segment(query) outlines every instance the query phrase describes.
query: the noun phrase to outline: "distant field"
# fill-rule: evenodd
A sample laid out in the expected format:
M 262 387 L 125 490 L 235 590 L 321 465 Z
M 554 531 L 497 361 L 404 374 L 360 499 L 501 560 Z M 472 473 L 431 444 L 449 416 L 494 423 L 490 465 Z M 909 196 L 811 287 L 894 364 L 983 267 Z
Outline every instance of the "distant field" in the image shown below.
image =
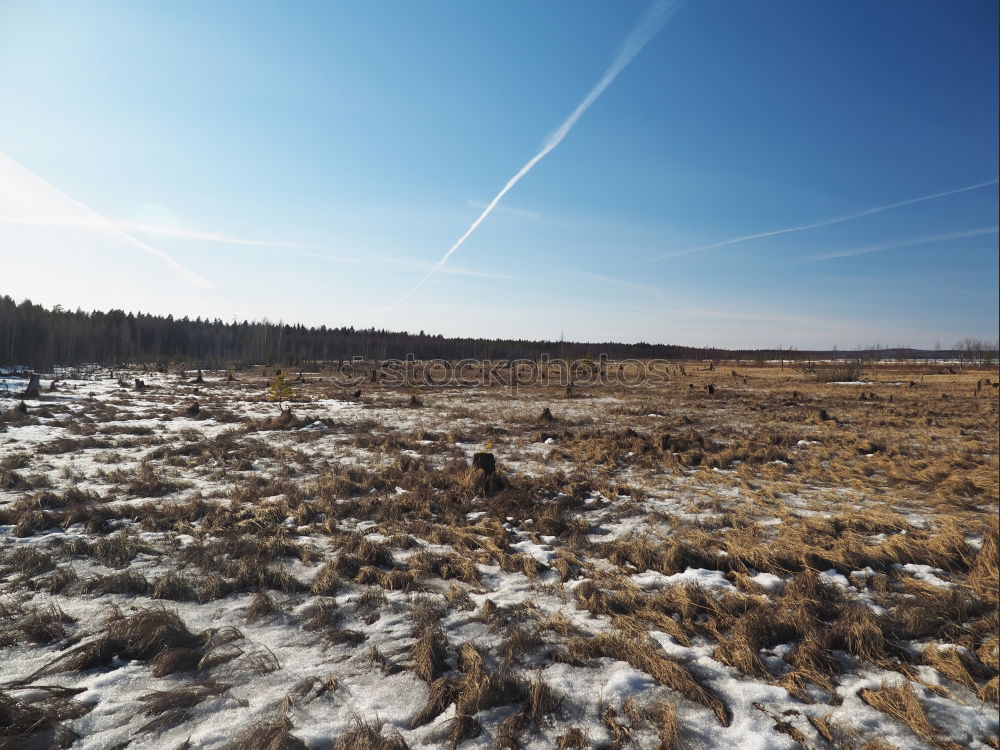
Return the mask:
M 100 369 L 71 373 L 19 410 L 22 378 L 0 393 L 0 748 L 592 748 L 998 748 L 998 372 L 945 365 L 877 365 L 848 382 L 819 382 L 831 371 L 691 362 L 668 367 L 663 382 L 563 386 L 554 378 L 521 387 L 422 387 L 364 380 L 359 397 L 330 371 L 288 375 L 290 413 L 266 400 L 274 368 L 196 375 Z M 488 475 L 470 463 L 481 452 L 494 454 L 498 472 Z

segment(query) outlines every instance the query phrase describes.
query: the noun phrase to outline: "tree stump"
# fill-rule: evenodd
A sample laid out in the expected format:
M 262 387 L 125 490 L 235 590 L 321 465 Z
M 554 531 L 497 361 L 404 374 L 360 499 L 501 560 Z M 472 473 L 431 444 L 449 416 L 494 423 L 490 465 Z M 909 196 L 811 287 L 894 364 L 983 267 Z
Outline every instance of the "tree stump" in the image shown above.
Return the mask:
M 143 391 L 146 386 L 143 380 L 135 377 L 134 382 L 134 389 L 137 391 Z
M 493 474 L 496 470 L 496 462 L 494 453 L 482 452 L 478 452 L 474 454 L 472 463 L 474 467 L 482 470 L 487 474 Z
M 196 376 L 194 380 L 194 382 L 199 384 L 204 383 L 203 375 L 201 369 L 199 369 Z
M 472 467 L 469 471 L 468 483 L 474 492 L 489 497 L 507 488 L 508 484 L 506 480 L 496 469 L 496 460 L 494 454 L 485 452 L 479 452 L 473 455 Z
M 40 380 L 37 373 L 32 373 L 29 379 L 28 385 L 22 396 L 25 399 L 40 399 Z
M 715 387 L 714 384 L 711 384 L 707 385 L 707 391 L 709 395 L 714 395 L 715 391 Z
M 200 406 L 198 401 L 193 401 L 191 405 L 187 407 L 185 411 L 185 415 L 189 417 L 193 417 L 198 415 L 200 411 Z
M 549 407 L 545 407 L 542 412 L 539 420 L 546 422 L 551 422 L 555 420 L 555 419 L 551 412 Z

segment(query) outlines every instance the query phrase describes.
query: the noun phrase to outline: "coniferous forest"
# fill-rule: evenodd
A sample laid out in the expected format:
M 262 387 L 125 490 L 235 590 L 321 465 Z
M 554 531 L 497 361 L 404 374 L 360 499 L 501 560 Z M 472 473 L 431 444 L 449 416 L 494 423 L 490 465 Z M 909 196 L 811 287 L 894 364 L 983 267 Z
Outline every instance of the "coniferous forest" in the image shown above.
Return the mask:
M 786 349 L 760 350 L 730 350 L 647 343 L 540 341 L 478 338 L 452 338 L 436 335 L 347 327 L 318 327 L 262 321 L 232 321 L 129 313 L 119 310 L 85 312 L 43 307 L 26 300 L 18 303 L 8 295 L 0 298 L 0 366 L 47 370 L 56 365 L 191 362 L 209 368 L 263 364 L 305 366 L 310 363 L 353 359 L 403 359 L 411 355 L 417 359 L 500 359 L 552 357 L 573 358 L 606 356 L 611 359 L 638 358 L 687 359 L 770 359 L 799 360 L 837 356 L 837 352 Z M 878 347 L 838 355 L 842 357 L 876 353 L 883 357 L 996 359 L 996 343 L 967 339 L 951 349 L 931 351 Z

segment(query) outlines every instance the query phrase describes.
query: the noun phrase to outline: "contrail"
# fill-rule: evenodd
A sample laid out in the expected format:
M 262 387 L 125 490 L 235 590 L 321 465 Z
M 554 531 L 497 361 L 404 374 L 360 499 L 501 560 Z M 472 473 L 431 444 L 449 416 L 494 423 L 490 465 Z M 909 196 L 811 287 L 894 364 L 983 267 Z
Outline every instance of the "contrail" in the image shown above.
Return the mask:
M 652 257 L 647 261 L 653 261 L 695 253 L 717 248 L 736 244 L 755 239 L 818 228 L 844 222 L 901 207 L 961 193 L 997 184 L 1000 180 L 994 179 L 984 182 L 920 197 L 896 202 L 863 210 L 813 223 L 784 228 L 735 238 L 723 241 L 664 254 Z
M 0 223 L 45 226 L 66 226 L 83 227 L 104 232 L 161 259 L 179 273 L 194 287 L 205 289 L 213 287 L 210 282 L 185 267 L 167 253 L 134 237 L 115 224 L 4 154 L 0 152 L 0 197 L 14 199 L 22 215 L 14 217 L 0 217 Z
M 930 243 L 994 234 L 1000 231 L 1000 227 L 994 226 L 955 232 L 917 237 L 886 243 L 864 246 L 856 248 L 826 253 L 795 261 L 793 263 L 800 264 L 862 255 Z
M 420 280 L 396 302 L 385 309 L 390 311 L 406 300 L 445 264 L 450 256 L 454 254 L 493 211 L 504 196 L 543 158 L 558 146 L 581 117 L 622 71 L 663 27 L 680 5 L 679 0 L 661 0 L 652 5 L 636 27 L 626 39 L 617 57 L 590 91 L 567 118 L 548 138 L 539 152 L 534 156 L 510 179 L 465 232 Z

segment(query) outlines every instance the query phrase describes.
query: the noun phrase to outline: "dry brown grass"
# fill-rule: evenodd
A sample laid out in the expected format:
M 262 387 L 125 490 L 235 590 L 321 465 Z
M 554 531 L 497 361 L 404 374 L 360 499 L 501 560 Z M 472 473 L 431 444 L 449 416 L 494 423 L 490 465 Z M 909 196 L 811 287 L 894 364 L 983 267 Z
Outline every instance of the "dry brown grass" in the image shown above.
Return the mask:
M 269 720 L 263 720 L 248 727 L 238 734 L 229 745 L 229 750 L 307 750 L 307 745 L 300 739 L 291 734 L 292 722 L 281 712 L 276 718 Z
M 861 699 L 877 710 L 882 711 L 905 724 L 921 739 L 943 750 L 958 750 L 959 744 L 941 737 L 941 732 L 929 721 L 924 708 L 910 683 L 904 683 L 895 687 L 884 684 L 877 690 L 863 689 L 860 693 Z
M 334 750 L 406 750 L 409 746 L 397 732 L 387 737 L 380 726 L 370 724 L 361 719 L 356 718 L 352 729 L 341 735 L 334 744 Z
M 445 658 L 447 650 L 447 639 L 439 626 L 431 625 L 425 625 L 422 630 L 411 650 L 410 656 L 413 663 L 413 671 L 430 686 L 442 674 L 446 667 Z
M 93 709 L 94 705 L 67 699 L 56 694 L 44 694 L 33 699 L 19 699 L 7 693 L 0 693 L 0 750 L 42 750 L 70 747 L 80 736 L 68 727 L 67 723 L 84 715 Z
M 531 385 L 514 396 L 495 390 L 421 392 L 419 410 L 398 409 L 410 395 L 382 381 L 366 385 L 356 418 L 324 415 L 309 400 L 333 395 L 322 374 L 299 385 L 294 413 L 250 419 L 239 403 L 260 400 L 262 378 L 245 370 L 238 381 L 203 383 L 196 418 L 233 424 L 212 439 L 190 426 L 179 430 L 130 424 L 131 419 L 175 419 L 194 397 L 188 386 L 151 387 L 115 404 L 87 401 L 81 414 L 52 407 L 65 435 L 0 458 L 0 521 L 18 541 L 0 552 L 0 647 L 56 649 L 36 676 L 107 666 L 117 657 L 146 665 L 151 674 L 199 681 L 148 692 L 147 733 L 199 720 L 194 705 L 221 695 L 201 686 L 282 676 L 277 658 L 252 637 L 256 628 L 287 628 L 291 639 L 339 664 L 337 681 L 351 688 L 351 669 L 372 666 L 393 680 L 409 669 L 428 687 L 427 701 L 412 723 L 422 728 L 454 705 L 455 715 L 434 737 L 453 746 L 488 731 L 495 747 L 591 745 L 587 732 L 621 746 L 656 735 L 661 749 L 697 743 L 687 700 L 709 709 L 723 726 L 733 718 L 707 676 L 711 672 L 782 686 L 810 709 L 810 725 L 830 745 L 859 748 L 872 738 L 820 717 L 860 668 L 894 671 L 951 701 L 995 705 L 998 697 L 998 411 L 993 388 L 974 398 L 969 385 L 983 374 L 878 365 L 864 386 L 833 386 L 806 372 L 743 363 L 730 367 L 689 364 L 666 383 L 632 389 L 578 388 L 565 400 L 562 386 Z M 591 667 L 596 659 L 623 660 L 675 693 L 676 705 L 640 695 L 623 704 L 595 706 L 573 695 L 554 695 L 536 671 L 556 659 Z M 248 638 L 231 629 L 194 633 L 165 609 L 113 613 L 105 623 L 63 617 L 75 596 L 99 603 L 149 597 L 195 605 L 236 597 Z M 912 686 L 865 692 L 865 701 L 941 747 L 950 742 L 923 713 Z M 510 485 L 487 494 L 465 458 L 491 441 Z M 316 676 L 289 690 L 286 709 L 316 700 L 337 712 L 344 692 Z M 297 746 L 287 714 L 249 732 L 248 746 Z M 336 746 L 399 747 L 367 717 L 361 717 Z M 716 663 L 670 658 L 652 635 L 712 654 Z M 805 721 L 765 705 L 775 731 L 797 740 Z M 667 576 L 705 570 L 720 587 L 660 583 L 650 570 Z M 79 451 L 98 451 L 103 468 L 89 474 L 66 460 Z M 519 595 L 503 605 L 499 581 L 514 582 Z M 939 672 L 944 686 L 919 683 L 925 666 Z M 550 403 L 560 403 L 554 421 L 537 416 Z M 913 568 L 928 565 L 944 586 Z M 51 419 L 33 410 L 25 425 Z M 550 558 L 520 548 L 537 544 Z M 322 430 L 300 430 L 320 418 Z
M 699 683 L 689 669 L 666 656 L 660 647 L 647 636 L 638 633 L 618 634 L 600 634 L 590 639 L 571 638 L 557 658 L 571 664 L 584 665 L 592 658 L 604 657 L 627 662 L 635 668 L 648 673 L 662 684 L 692 701 L 710 709 L 723 726 L 729 726 L 731 719 L 730 710 L 720 696 L 709 688 Z

